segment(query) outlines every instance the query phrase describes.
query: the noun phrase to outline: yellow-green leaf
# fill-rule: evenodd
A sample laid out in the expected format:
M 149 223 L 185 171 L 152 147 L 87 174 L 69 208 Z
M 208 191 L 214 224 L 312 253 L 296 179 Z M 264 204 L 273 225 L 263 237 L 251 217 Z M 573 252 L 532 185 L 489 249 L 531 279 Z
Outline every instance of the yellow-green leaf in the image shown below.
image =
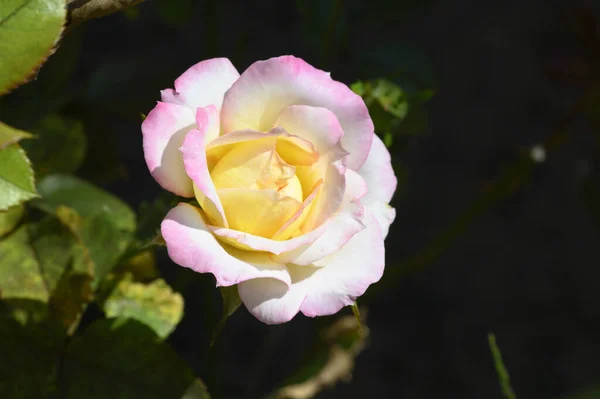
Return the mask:
M 27 226 L 23 226 L 1 241 L 0 242 L 0 298 L 5 299 L 20 299 L 35 300 L 43 302 L 47 302 L 49 297 L 48 289 L 45 282 L 37 259 L 35 253 L 29 243 L 29 237 Z
M 3 149 L 9 145 L 16 143 L 22 139 L 35 137 L 30 133 L 17 129 L 11 127 L 1 122 L 0 123 L 0 150 Z
M 66 18 L 66 11 L 65 0 L 0 0 L 0 7 L 0 67 L 0 94 L 4 94 L 19 85 L 28 81 L 45 61 L 54 51 L 60 37 Z
M 184 305 L 182 296 L 178 293 L 172 291 L 171 287 L 163 280 L 159 279 L 149 284 L 135 282 L 131 274 L 127 273 L 123 279 L 117 283 L 111 294 L 104 303 L 103 308 L 108 318 L 125 317 L 137 320 L 153 329 L 159 337 L 166 338 L 175 328 L 182 318 Z
M 34 175 L 30 162 L 22 148 L 17 144 L 12 144 L 5 148 L 0 150 L 0 211 L 4 211 L 11 207 L 39 196 L 35 188 Z
M 24 212 L 24 208 L 23 205 L 18 205 L 13 207 L 12 207 L 5 211 L 0 212 L 0 237 L 8 233 L 18 224 L 22 217 Z
M 92 299 L 91 283 L 94 276 L 93 267 L 86 253 L 87 250 L 75 234 L 57 218 L 53 216 L 47 216 L 38 222 L 29 224 L 29 243 L 35 254 L 39 269 L 50 297 L 49 302 L 49 313 L 55 323 L 70 335 L 76 326 L 85 307 Z M 19 268 L 17 263 L 12 267 Z
M 125 202 L 102 189 L 86 181 L 76 177 L 67 175 L 52 175 L 46 177 L 39 182 L 38 187 L 40 193 L 43 197 L 43 200 L 37 201 L 35 205 L 51 213 L 55 213 L 57 207 L 61 205 L 65 205 L 77 211 L 80 216 L 85 219 L 96 214 L 102 209 L 113 222 L 118 230 L 132 233 L 135 231 L 136 219 L 135 213 L 131 209 Z

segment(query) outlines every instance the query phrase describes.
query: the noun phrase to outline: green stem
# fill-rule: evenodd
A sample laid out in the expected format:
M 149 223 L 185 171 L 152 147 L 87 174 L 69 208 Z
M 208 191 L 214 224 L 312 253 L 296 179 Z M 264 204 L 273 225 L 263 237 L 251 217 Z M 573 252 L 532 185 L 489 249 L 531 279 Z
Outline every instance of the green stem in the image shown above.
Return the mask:
M 508 372 L 504 364 L 500 350 L 497 345 L 495 335 L 492 333 L 488 333 L 488 341 L 489 345 L 493 358 L 495 366 L 503 393 L 506 399 L 516 399 L 516 396 L 510 382 L 510 377 Z

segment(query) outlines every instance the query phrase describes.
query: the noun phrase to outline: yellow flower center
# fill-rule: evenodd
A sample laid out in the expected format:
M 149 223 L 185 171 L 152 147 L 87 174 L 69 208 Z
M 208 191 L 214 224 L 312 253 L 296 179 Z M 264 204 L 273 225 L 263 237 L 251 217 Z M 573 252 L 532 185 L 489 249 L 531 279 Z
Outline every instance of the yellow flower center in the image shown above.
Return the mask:
M 221 202 L 230 229 L 274 239 L 286 239 L 293 235 L 308 209 L 307 205 L 302 203 L 311 192 L 306 192 L 307 184 L 301 180 L 303 175 L 296 174 L 298 167 L 304 169 L 318 161 L 319 155 L 311 144 L 295 136 L 270 136 L 248 141 L 244 141 L 208 149 L 207 156 L 211 177 Z
M 300 202 L 303 200 L 302 188 L 295 174 L 296 167 L 285 162 L 278 153 L 276 147 L 276 138 L 270 137 L 262 139 L 241 143 L 235 146 L 219 160 L 212 170 L 211 175 L 214 184 L 217 189 L 226 188 L 244 188 L 258 190 L 274 189 L 282 195 L 291 197 Z

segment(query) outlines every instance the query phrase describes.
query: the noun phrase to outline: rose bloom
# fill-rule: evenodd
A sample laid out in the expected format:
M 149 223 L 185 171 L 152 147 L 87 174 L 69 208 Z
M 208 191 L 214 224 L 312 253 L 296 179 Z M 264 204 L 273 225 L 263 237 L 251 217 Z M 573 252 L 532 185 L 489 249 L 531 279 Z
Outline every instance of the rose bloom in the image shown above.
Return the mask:
M 144 156 L 151 174 L 163 188 L 183 197 L 196 199 L 199 207 L 182 202 L 168 213 L 161 226 L 169 255 L 175 263 L 201 273 L 213 273 L 218 286 L 236 285 L 243 304 L 258 319 L 269 324 L 288 322 L 300 311 L 307 316 L 330 315 L 351 304 L 382 276 L 384 268 L 384 239 L 396 213 L 388 204 L 397 186 L 387 149 L 374 132 L 373 124 L 362 98 L 324 72 L 293 56 L 285 56 L 256 62 L 240 75 L 227 58 L 210 59 L 194 65 L 174 82 L 175 89 L 162 90 L 161 99 L 142 124 Z

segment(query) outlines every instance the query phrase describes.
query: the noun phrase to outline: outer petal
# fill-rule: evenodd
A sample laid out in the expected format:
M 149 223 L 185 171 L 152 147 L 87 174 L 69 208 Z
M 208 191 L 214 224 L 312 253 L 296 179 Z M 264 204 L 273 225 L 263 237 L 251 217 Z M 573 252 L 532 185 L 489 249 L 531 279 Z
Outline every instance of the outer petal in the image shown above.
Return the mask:
M 366 291 L 369 285 L 379 280 L 383 273 L 385 256 L 382 236 L 376 221 L 372 215 L 367 214 L 367 228 L 353 237 L 342 249 L 311 266 L 304 267 L 292 265 L 287 265 L 293 282 L 289 288 L 277 280 L 266 278 L 249 280 L 237 285 L 240 297 L 250 312 L 260 320 L 268 324 L 284 323 L 290 320 L 300 311 L 310 317 L 334 314 L 343 307 L 351 304 Z
M 383 275 L 385 260 L 384 240 L 377 222 L 368 210 L 365 210 L 365 219 L 366 229 L 355 235 L 345 246 L 335 253 L 316 262 L 315 266 L 320 267 L 311 277 L 310 289 L 300 309 L 303 314 L 310 317 L 334 314 L 343 307 L 352 304 L 357 298 L 363 294 L 370 285 L 378 281 Z M 292 273 L 292 288 L 295 280 Z
M 377 220 L 380 226 L 382 233 L 383 237 L 386 238 L 388 234 L 390 226 L 395 219 L 396 213 L 395 209 L 387 204 L 383 203 L 372 203 L 367 207 Z
M 267 254 L 253 253 L 230 248 L 225 249 L 214 237 L 205 224 L 201 210 L 185 203 L 181 203 L 169 212 L 161 225 L 162 234 L 166 242 L 169 256 L 176 263 L 200 273 L 213 273 L 219 286 L 230 286 L 251 279 L 269 277 L 280 281 L 284 286 L 292 281 L 285 265 L 274 261 Z
M 227 221 L 225 215 L 224 210 L 210 175 L 206 159 L 205 148 L 206 143 L 212 137 L 217 137 L 219 130 L 219 114 L 214 105 L 212 105 L 204 108 L 198 108 L 196 116 L 198 128 L 193 130 L 188 133 L 180 149 L 183 156 L 183 163 L 187 174 L 194 182 L 198 190 L 197 196 L 200 204 L 213 221 L 222 226 L 227 226 Z
M 385 145 L 378 136 L 374 136 L 370 151 L 367 160 L 357 172 L 363 177 L 367 184 L 368 188 L 368 193 L 362 200 L 363 203 L 380 202 L 389 203 L 397 187 L 397 179 L 391 164 L 391 156 Z
M 148 167 L 152 175 L 162 187 L 178 195 L 185 197 L 193 197 L 194 193 L 191 179 L 186 174 L 181 153 L 179 149 L 187 133 L 195 127 L 194 115 L 190 109 L 178 105 L 159 102 L 155 108 L 150 112 L 142 124 L 144 156 Z
M 240 76 L 236 69 L 227 58 L 215 58 L 200 62 L 191 67 L 178 78 L 175 82 L 175 90 L 169 89 L 161 91 L 162 101 L 176 104 L 185 105 L 194 111 L 198 108 L 213 105 L 220 111 L 225 93 Z
M 251 314 L 261 321 L 267 324 L 278 324 L 286 322 L 290 320 L 299 312 L 300 308 L 308 293 L 311 281 L 310 278 L 316 270 L 316 268 L 302 268 L 290 266 L 290 270 L 293 270 L 294 282 L 289 288 L 283 283 L 277 280 L 269 278 L 264 278 L 249 280 L 239 284 L 238 289 L 239 294 L 244 304 Z
M 390 155 L 384 144 L 379 137 L 375 136 L 367 159 L 358 172 L 365 180 L 368 188 L 368 192 L 360 201 L 372 212 L 379 223 L 384 237 L 386 237 L 390 226 L 395 217 L 395 210 L 388 205 L 397 187 L 397 179 L 392 168 Z
M 266 132 L 273 127 L 280 112 L 289 105 L 307 105 L 327 108 L 335 114 L 345 133 L 341 144 L 350 154 L 347 160 L 348 167 L 357 170 L 364 162 L 367 157 L 373 136 L 374 127 L 363 99 L 354 93 L 345 85 L 331 79 L 328 74 L 311 66 L 302 60 L 291 56 L 284 56 L 254 63 L 247 69 L 226 93 L 221 114 L 222 131 L 226 133 L 242 129 L 253 129 Z

